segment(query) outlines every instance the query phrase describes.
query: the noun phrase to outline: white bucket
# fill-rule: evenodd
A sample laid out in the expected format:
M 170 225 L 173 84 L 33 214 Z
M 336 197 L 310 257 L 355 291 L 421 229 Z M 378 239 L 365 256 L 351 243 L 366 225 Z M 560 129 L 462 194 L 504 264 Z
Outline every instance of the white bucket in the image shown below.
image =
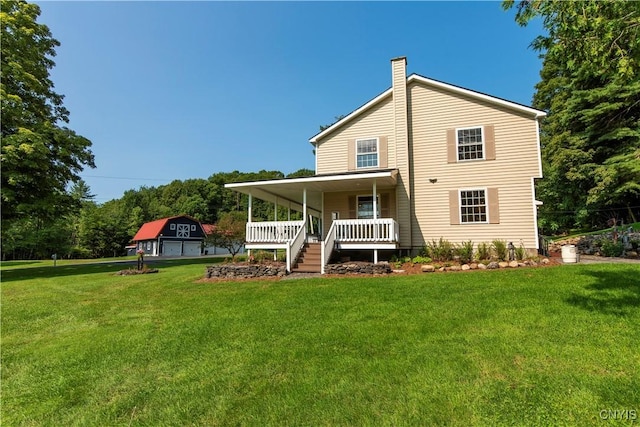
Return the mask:
M 562 259 L 564 263 L 576 263 L 578 260 L 577 254 L 576 247 L 575 245 L 565 245 L 563 246 L 562 247 Z

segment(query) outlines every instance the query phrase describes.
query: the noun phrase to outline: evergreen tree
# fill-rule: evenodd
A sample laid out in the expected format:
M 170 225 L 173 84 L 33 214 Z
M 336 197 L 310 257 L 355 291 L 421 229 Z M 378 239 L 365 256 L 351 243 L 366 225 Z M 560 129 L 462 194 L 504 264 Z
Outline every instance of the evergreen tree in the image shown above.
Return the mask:
M 536 37 L 531 46 L 541 52 L 543 66 L 533 103 L 536 108 L 546 110 L 548 115 L 541 124 L 541 136 L 544 178 L 538 184 L 538 196 L 545 202 L 541 210 L 541 225 L 552 230 L 600 225 L 611 216 L 637 222 L 640 210 L 640 3 L 614 0 L 565 1 L 533 0 L 516 3 L 510 0 L 502 2 L 505 9 L 517 7 L 516 21 L 523 26 L 536 17 L 542 18 L 547 34 Z

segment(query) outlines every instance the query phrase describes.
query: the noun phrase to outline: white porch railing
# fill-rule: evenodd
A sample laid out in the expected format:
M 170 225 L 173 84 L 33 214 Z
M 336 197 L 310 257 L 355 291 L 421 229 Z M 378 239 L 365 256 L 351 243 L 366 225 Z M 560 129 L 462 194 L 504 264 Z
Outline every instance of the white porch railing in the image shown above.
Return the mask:
M 262 222 L 250 222 L 246 224 L 246 241 L 250 243 L 287 243 L 293 241 L 301 229 L 304 228 L 305 221 L 266 221 Z
M 341 242 L 398 242 L 398 224 L 393 218 L 381 218 L 377 219 L 356 219 L 334 220 L 331 228 L 335 227 L 335 240 Z
M 321 244 L 321 262 L 322 260 L 321 269 L 321 273 L 324 274 L 325 272 L 325 267 L 328 263 L 334 248 L 336 234 L 335 231 L 335 220 L 331 226 L 324 241 Z
M 291 272 L 292 268 L 296 261 L 305 243 L 306 239 L 306 231 L 307 225 L 305 221 L 301 221 L 302 225 L 298 230 L 294 238 L 287 243 L 286 251 L 287 271 Z
M 398 243 L 398 224 L 393 218 L 381 218 L 379 219 L 354 219 L 334 220 L 321 247 L 322 272 L 330 258 L 336 242 L 343 243 Z M 257 247 L 261 247 L 264 243 L 266 248 L 271 244 L 285 245 L 286 251 L 286 256 L 288 272 L 292 268 L 306 240 L 307 235 L 306 231 L 307 225 L 306 221 L 268 221 L 246 223 L 246 237 L 247 243 L 258 244 Z

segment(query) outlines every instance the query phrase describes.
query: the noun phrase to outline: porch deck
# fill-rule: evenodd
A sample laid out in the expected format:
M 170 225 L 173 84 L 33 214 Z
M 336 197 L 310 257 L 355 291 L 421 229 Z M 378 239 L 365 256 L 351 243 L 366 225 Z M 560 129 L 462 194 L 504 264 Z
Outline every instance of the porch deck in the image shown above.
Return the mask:
M 399 234 L 398 222 L 391 218 L 379 218 L 375 219 L 350 219 L 334 220 L 321 244 L 321 272 L 328 262 L 334 249 L 368 249 L 373 250 L 377 261 L 377 249 L 394 249 L 398 248 Z M 306 221 L 266 221 L 262 222 L 251 222 L 246 224 L 246 249 L 286 249 L 287 263 L 290 272 L 308 238 Z

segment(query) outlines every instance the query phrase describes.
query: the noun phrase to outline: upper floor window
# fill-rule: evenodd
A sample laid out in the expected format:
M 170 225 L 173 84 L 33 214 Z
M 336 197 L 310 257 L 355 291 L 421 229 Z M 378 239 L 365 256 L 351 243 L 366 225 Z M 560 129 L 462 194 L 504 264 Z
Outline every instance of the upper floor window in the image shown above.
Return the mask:
M 357 168 L 365 168 L 378 167 L 379 162 L 378 155 L 379 152 L 378 147 L 378 138 L 372 138 L 370 139 L 362 139 L 356 140 L 356 164 Z
M 457 145 L 458 161 L 471 160 L 484 159 L 484 152 L 483 129 L 482 127 L 471 128 L 457 129 Z
M 460 190 L 460 217 L 461 223 L 487 223 L 487 199 L 485 189 L 474 189 L 472 190 Z

